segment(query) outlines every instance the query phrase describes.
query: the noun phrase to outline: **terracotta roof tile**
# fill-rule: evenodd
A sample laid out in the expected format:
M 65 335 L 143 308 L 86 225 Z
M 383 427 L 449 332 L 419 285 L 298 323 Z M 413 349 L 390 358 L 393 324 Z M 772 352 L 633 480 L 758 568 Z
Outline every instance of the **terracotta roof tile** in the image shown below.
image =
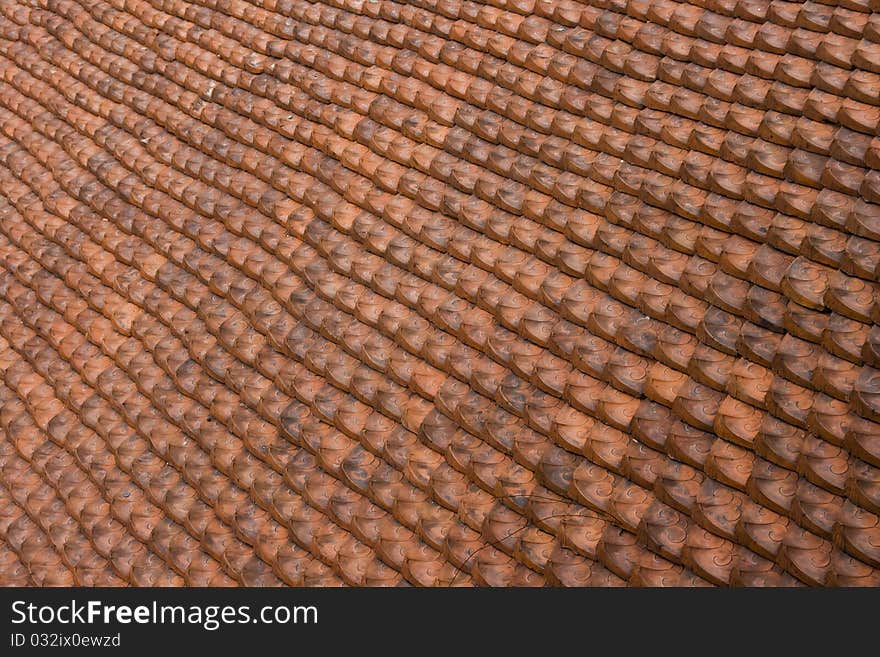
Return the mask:
M 0 16 L 0 421 L 0 583 L 16 585 L 719 585 L 877 585 L 880 580 L 878 262 L 880 21 L 869 3 L 643 2 L 328 2 L 54 0 L 46 5 L 5 5 Z

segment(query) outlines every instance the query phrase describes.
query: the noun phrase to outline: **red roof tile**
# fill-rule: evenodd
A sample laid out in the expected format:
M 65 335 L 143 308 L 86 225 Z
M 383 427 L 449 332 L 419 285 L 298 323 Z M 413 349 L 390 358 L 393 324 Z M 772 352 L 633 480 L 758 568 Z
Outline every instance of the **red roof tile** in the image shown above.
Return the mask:
M 830 2 L 532 0 L 460 1 L 52 0 L 0 6 L 0 583 L 15 585 L 788 585 L 879 585 L 880 572 L 880 18 L 869 0 Z

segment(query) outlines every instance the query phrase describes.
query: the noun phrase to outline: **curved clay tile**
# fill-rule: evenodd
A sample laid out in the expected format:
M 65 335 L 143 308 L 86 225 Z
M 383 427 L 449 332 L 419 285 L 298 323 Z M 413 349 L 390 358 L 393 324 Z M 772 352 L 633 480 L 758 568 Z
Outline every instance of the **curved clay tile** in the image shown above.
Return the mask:
M 163 3 L 65 0 L 45 6 L 4 5 L 0 17 L 0 585 L 531 586 L 879 585 L 880 581 L 880 256 L 880 23 L 869 2 L 573 2 L 308 2 L 175 0 Z

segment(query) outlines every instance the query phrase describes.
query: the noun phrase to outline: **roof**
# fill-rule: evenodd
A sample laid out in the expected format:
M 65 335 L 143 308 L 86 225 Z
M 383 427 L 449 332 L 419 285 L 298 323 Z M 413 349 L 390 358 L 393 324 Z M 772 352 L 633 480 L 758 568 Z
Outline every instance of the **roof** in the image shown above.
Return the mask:
M 0 5 L 0 583 L 50 585 L 879 585 L 880 569 L 880 7 L 875 0 L 800 2 L 740 0 L 490 0 L 325 0 L 52 0 Z

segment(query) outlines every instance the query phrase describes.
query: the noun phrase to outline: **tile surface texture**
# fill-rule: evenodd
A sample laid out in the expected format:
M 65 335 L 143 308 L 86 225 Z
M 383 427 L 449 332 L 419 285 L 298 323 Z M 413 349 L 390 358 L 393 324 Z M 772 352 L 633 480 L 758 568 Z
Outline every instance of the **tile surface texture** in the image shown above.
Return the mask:
M 11 0 L 0 3 L 0 585 L 829 586 L 880 584 L 880 1 L 594 0 Z

